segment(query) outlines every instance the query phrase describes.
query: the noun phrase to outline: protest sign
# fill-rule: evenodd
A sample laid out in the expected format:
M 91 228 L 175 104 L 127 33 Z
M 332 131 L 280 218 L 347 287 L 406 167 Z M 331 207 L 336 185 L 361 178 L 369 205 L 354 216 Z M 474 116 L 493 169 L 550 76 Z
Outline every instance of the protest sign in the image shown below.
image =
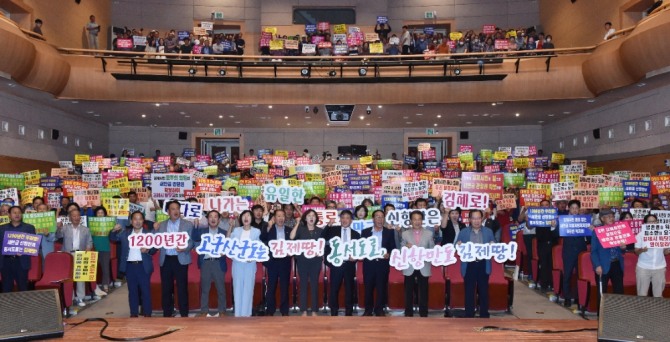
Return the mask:
M 381 198 L 381 205 L 383 209 L 387 204 L 389 204 L 393 205 L 395 209 L 405 209 L 409 208 L 409 203 L 405 201 L 402 201 L 402 197 L 400 196 L 386 195 L 382 195 Z
M 433 178 L 431 188 L 431 195 L 434 197 L 441 197 L 444 191 L 460 191 L 460 179 Z
M 624 198 L 623 191 L 623 187 L 602 187 L 598 189 L 599 198 L 599 202 L 600 206 L 606 206 L 617 207 L 621 206 Z
M 355 260 L 361 260 L 366 259 L 371 260 L 383 258 L 387 253 L 386 249 L 382 248 L 377 238 L 373 236 L 366 238 L 361 238 L 356 240 L 344 241 L 338 236 L 329 240 L 328 242 L 331 248 L 331 252 L 325 259 L 334 266 L 338 267 L 342 265 L 344 261 L 352 259 Z
M 21 255 L 38 256 L 42 236 L 40 235 L 5 230 L 2 245 L 2 256 L 12 256 Z
M 485 193 L 477 193 L 465 191 L 443 191 L 442 197 L 443 207 L 451 209 L 460 208 L 465 210 L 470 209 L 476 209 L 485 210 L 489 204 L 489 195 Z
M 148 249 L 153 248 L 178 249 L 184 249 L 188 247 L 190 238 L 188 232 L 181 232 L 153 233 L 132 234 L 128 236 L 129 246 L 131 248 L 144 248 Z
M 106 198 L 101 200 L 102 206 L 106 209 L 109 216 L 122 217 L 128 217 L 130 213 L 129 210 L 129 205 L 130 203 L 128 199 Z
M 670 175 L 659 175 L 657 176 L 651 176 L 650 179 L 653 185 L 654 189 L 654 193 L 665 193 L 670 192 Z
M 404 201 L 413 201 L 419 198 L 428 198 L 428 182 L 424 180 L 423 181 L 409 182 L 401 183 L 400 185 L 401 191 L 401 195 Z
M 643 245 L 648 248 L 670 248 L 670 227 L 666 224 L 660 224 L 643 224 L 642 227 L 641 232 L 643 240 Z
M 353 194 L 352 197 L 352 207 L 356 207 L 362 204 L 362 203 L 365 199 L 369 199 L 370 200 L 374 203 L 375 199 L 373 194 Z
M 21 205 L 25 207 L 26 206 L 30 204 L 32 204 L 34 198 L 39 197 L 44 197 L 44 189 L 40 187 L 32 187 L 30 188 L 25 188 L 21 193 Z M 5 198 L 7 197 L 3 197 L 3 199 Z M 35 209 L 37 208 L 32 208 Z
M 469 172 L 463 172 L 461 180 L 461 190 L 468 192 L 485 193 L 489 195 L 490 199 L 494 200 L 502 198 L 503 190 L 503 182 L 504 176 L 501 174 L 488 174 Z
M 561 237 L 572 237 L 591 236 L 592 234 L 590 227 L 592 218 L 591 215 L 559 215 L 558 218 L 559 229 L 559 233 Z
M 0 174 L 0 189 L 12 188 L 16 188 L 19 190 L 23 190 L 25 187 L 25 179 L 24 175 L 20 174 Z
M 551 156 L 551 163 L 554 164 L 563 164 L 565 157 L 565 155 L 561 153 L 552 153 Z
M 250 208 L 249 203 L 247 200 L 239 196 L 217 196 L 204 199 L 204 210 L 206 211 L 215 210 L 221 213 L 223 212 L 234 213 L 239 213 Z
M 315 240 L 270 240 L 268 244 L 269 245 L 270 253 L 273 258 L 281 258 L 300 255 L 304 255 L 306 258 L 310 259 L 323 256 L 325 252 L 325 239 L 321 238 Z
M 23 216 L 23 221 L 34 226 L 37 234 L 43 235 L 49 233 L 55 233 L 57 226 L 56 216 L 54 211 L 49 211 L 45 212 L 25 213 Z
M 663 224 L 670 225 L 670 210 L 652 210 L 649 212 L 657 217 L 657 223 L 659 223 Z
M 73 201 L 81 207 L 92 207 L 94 208 L 101 205 L 100 189 L 86 189 L 82 190 L 74 190 Z
M 235 238 L 228 238 L 222 234 L 211 234 L 207 233 L 202 235 L 200 245 L 195 249 L 198 254 L 208 257 L 219 257 L 224 255 L 232 259 L 242 262 L 264 262 L 269 260 L 269 248 L 261 240 L 242 240 Z
M 193 190 L 193 184 L 192 175 L 188 174 L 151 174 L 151 183 L 153 198 L 159 200 L 180 199 L 184 199 L 183 194 L 184 190 Z
M 516 200 L 516 196 L 513 194 L 503 194 L 503 198 L 495 201 L 497 210 L 500 210 L 513 209 L 517 208 Z
M 96 281 L 97 271 L 98 256 L 98 252 L 94 251 L 76 251 L 74 254 L 74 258 L 73 281 L 78 282 L 92 282 Z
M 623 190 L 623 197 L 627 198 L 631 197 L 641 199 L 649 199 L 651 196 L 651 181 L 637 180 L 622 180 Z
M 74 164 L 77 165 L 81 165 L 84 163 L 82 162 L 86 162 L 90 161 L 90 156 L 86 154 L 75 154 L 74 159 Z
M 504 187 L 523 187 L 525 183 L 525 174 L 523 173 L 504 173 L 503 175 L 504 179 L 503 183 Z
M 580 189 L 572 189 L 571 192 L 571 199 L 580 201 L 581 205 L 581 208 L 586 209 L 599 209 L 599 190 L 597 189 L 584 190 Z
M 603 248 L 611 248 L 615 247 L 617 248 L 623 244 L 631 244 L 636 242 L 635 236 L 632 231 L 628 221 L 620 221 L 613 224 L 596 227 L 595 229 L 597 237 Z
M 332 220 L 332 225 L 340 225 L 340 221 L 338 211 L 336 210 L 317 209 L 315 211 L 317 215 L 318 220 L 317 227 L 322 228 L 328 225 Z
M 88 227 L 92 236 L 107 237 L 116 224 L 116 217 L 90 217 L 88 220 Z
M 416 210 L 420 211 L 424 213 L 424 218 L 422 224 L 423 228 L 432 230 L 435 225 L 441 224 L 441 220 L 442 218 L 440 210 L 436 208 L 432 208 L 428 209 L 398 209 L 389 211 L 386 215 L 386 222 L 391 225 L 398 226 L 406 228 L 411 227 L 410 216 L 412 212 Z
M 180 205 L 180 212 L 183 217 L 188 219 L 201 218 L 203 214 L 203 205 L 200 203 L 189 202 L 183 201 L 179 201 Z M 167 206 L 170 201 L 165 201 L 163 205 L 163 212 L 168 213 L 168 208 Z
M 356 231 L 360 234 L 361 234 L 363 230 L 368 228 L 373 227 L 374 224 L 372 219 L 366 219 L 364 220 L 356 220 L 352 221 L 351 228 L 352 230 Z M 368 213 L 368 217 L 372 217 L 370 215 L 372 214 L 372 210 L 371 209 Z
M 485 260 L 492 259 L 496 262 L 500 263 L 516 259 L 517 243 L 515 242 L 506 243 L 478 244 L 468 242 L 459 245 L 447 244 L 428 249 L 414 245 L 410 248 L 404 246 L 400 249 L 395 249 L 391 253 L 389 262 L 391 266 L 399 270 L 403 270 L 411 267 L 415 269 L 420 269 L 424 267 L 426 262 L 436 266 L 448 266 L 456 263 L 456 253 L 462 262 L 472 262 L 478 260 Z
M 650 213 L 651 209 L 649 208 L 630 208 L 629 211 L 633 217 L 633 219 L 643 219 L 646 215 Z
M 9 189 L 4 189 L 0 190 L 0 200 L 3 200 L 7 198 L 11 198 L 13 202 L 13 203 L 18 204 L 19 202 L 18 192 L 16 188 L 7 188 Z
M 305 196 L 305 189 L 300 186 L 281 186 L 277 187 L 275 184 L 269 183 L 271 184 L 263 184 L 263 196 L 266 201 L 270 203 L 278 202 L 282 204 L 303 204 Z
M 527 211 L 528 225 L 534 227 L 548 227 L 552 226 L 552 221 L 555 221 L 557 218 L 557 209 L 550 207 L 529 207 Z
M 461 262 L 473 262 L 477 260 L 487 260 L 492 259 L 498 263 L 503 263 L 509 260 L 516 260 L 517 242 L 513 241 L 508 243 L 497 243 L 481 244 L 469 242 L 456 245 L 456 250 Z
M 37 185 L 39 184 L 40 176 L 40 171 L 38 170 L 33 170 L 31 171 L 23 172 L 20 174 L 24 176 L 24 179 L 25 185 Z

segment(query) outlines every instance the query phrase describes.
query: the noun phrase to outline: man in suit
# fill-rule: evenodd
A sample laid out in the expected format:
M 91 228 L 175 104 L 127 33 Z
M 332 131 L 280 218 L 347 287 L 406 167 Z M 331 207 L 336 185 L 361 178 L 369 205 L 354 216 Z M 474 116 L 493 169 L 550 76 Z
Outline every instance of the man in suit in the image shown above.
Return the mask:
M 501 228 L 499 220 L 497 218 L 497 210 L 488 208 L 485 211 L 482 223 L 482 226 L 489 228 L 494 234 L 495 242 L 500 242 L 501 236 Z
M 171 249 L 161 248 L 160 260 L 161 292 L 161 300 L 163 312 L 163 317 L 172 317 L 174 310 L 174 284 L 176 280 L 177 293 L 179 300 L 178 306 L 181 317 L 188 317 L 189 310 L 188 301 L 188 266 L 191 262 L 190 250 L 192 249 L 193 245 L 192 239 L 189 239 L 188 246 L 183 249 Z M 169 219 L 159 224 L 158 233 L 167 233 L 186 232 L 190 238 L 194 224 L 180 217 L 180 202 L 173 200 L 167 203 L 166 207 L 168 211 Z
M 155 253 L 156 249 L 134 248 L 130 248 L 128 239 L 129 235 L 150 234 L 149 230 L 143 228 L 144 218 L 144 214 L 138 211 L 131 213 L 131 229 L 125 229 L 117 224 L 110 234 L 109 240 L 120 243 L 121 247 L 120 264 L 120 270 L 126 274 L 129 297 L 130 317 L 138 317 L 139 312 L 140 294 L 141 296 L 143 317 L 151 317 L 152 306 L 150 288 L 150 278 L 154 269 L 151 255 Z
M 268 283 L 266 300 L 267 300 L 266 316 L 273 316 L 276 310 L 276 294 L 277 282 L 279 282 L 280 292 L 280 312 L 282 316 L 288 316 L 289 312 L 289 289 L 291 266 L 291 257 L 275 258 L 270 255 L 270 260 L 264 263 L 268 274 Z M 286 215 L 283 209 L 277 209 L 274 213 L 274 217 L 269 221 L 266 229 L 261 230 L 260 240 L 265 244 L 269 246 L 269 242 L 275 240 L 290 240 L 290 232 L 293 227 L 285 227 Z
M 330 270 L 329 306 L 331 311 L 331 316 L 337 316 L 339 309 L 339 298 L 338 294 L 343 282 L 345 289 L 345 316 L 353 316 L 353 292 L 355 288 L 354 280 L 356 272 L 356 262 L 353 260 L 345 260 L 341 266 L 336 267 L 326 261 L 326 263 Z M 322 236 L 326 241 L 325 256 L 329 255 L 331 251 L 329 240 L 335 237 L 339 237 L 345 242 L 360 239 L 360 234 L 351 228 L 353 216 L 352 212 L 348 210 L 343 210 L 340 214 L 340 218 L 341 226 L 328 226 L 323 232 Z
M 405 306 L 405 317 L 413 317 L 414 289 L 415 285 L 419 287 L 417 292 L 419 305 L 419 313 L 421 317 L 427 317 L 428 313 L 428 280 L 431 275 L 431 262 L 425 262 L 423 268 L 416 270 L 411 266 L 402 271 L 404 276 Z M 411 211 L 410 218 L 411 229 L 405 230 L 402 234 L 401 246 L 409 248 L 413 246 L 422 247 L 429 249 L 435 246 L 433 235 L 433 227 L 423 227 L 424 213 L 418 210 Z
M 202 254 L 198 256 L 198 266 L 200 270 L 201 293 L 200 314 L 201 317 L 221 317 L 225 316 L 226 305 L 225 278 L 225 274 L 227 271 L 227 265 L 225 256 L 212 257 L 208 255 Z M 214 235 L 218 234 L 227 235 L 227 231 L 219 227 L 221 216 L 217 210 L 211 210 L 206 217 L 208 226 L 204 228 L 194 229 L 192 239 L 194 244 L 200 244 L 202 234 L 210 234 Z M 212 281 L 214 283 L 217 293 L 217 298 L 218 312 L 214 314 L 209 314 L 209 296 Z
M 587 250 L 587 238 L 582 236 L 576 237 L 564 236 L 563 239 L 562 255 L 563 267 L 563 277 L 561 291 L 565 299 L 564 306 L 569 307 L 572 305 L 572 295 L 575 289 L 571 287 L 572 281 L 571 281 L 573 273 L 577 270 L 578 260 L 579 254 Z M 568 204 L 568 215 L 579 215 L 580 213 L 581 204 L 579 200 L 571 200 Z
M 624 266 L 624 253 L 626 249 L 626 244 L 622 244 L 618 247 L 604 248 L 597 236 L 595 228 L 592 233 L 591 244 L 591 258 L 592 264 L 595 274 L 595 279 L 598 286 L 602 286 L 602 292 L 606 294 L 609 280 L 612 282 L 613 292 L 616 294 L 624 294 L 623 278 Z M 603 225 L 609 225 L 614 223 L 614 214 L 612 210 L 608 209 L 602 209 L 599 213 L 599 218 Z M 601 296 L 600 291 L 598 291 L 598 308 L 600 305 L 600 300 Z
M 19 291 L 26 291 L 28 283 L 28 274 L 31 267 L 31 257 L 27 255 L 0 255 L 0 270 L 2 277 L 2 292 L 7 293 L 13 291 L 15 283 Z M 11 232 L 35 234 L 35 227 L 22 221 L 23 210 L 18 206 L 12 206 L 9 210 L 9 216 L 10 222 L 0 226 L 0 233 Z
M 78 251 L 91 251 L 93 248 L 93 244 L 92 237 L 89 230 L 81 221 L 81 214 L 78 205 L 71 205 L 67 207 L 70 223 L 58 228 L 56 232 L 56 238 L 59 239 L 63 238 L 62 251 L 75 254 L 74 253 Z M 84 300 L 85 294 L 85 282 L 76 282 L 75 298 L 74 302 L 81 307 L 85 306 Z
M 373 227 L 362 230 L 361 238 L 366 238 L 374 236 L 378 241 L 377 245 L 381 248 L 385 248 L 387 252 L 382 259 L 375 259 L 373 260 L 363 259 L 363 270 L 365 301 L 365 310 L 363 316 L 372 316 L 374 311 L 375 316 L 385 316 L 383 309 L 386 301 L 388 285 L 389 271 L 389 255 L 392 250 L 396 248 L 394 229 L 384 229 L 385 221 L 384 211 L 380 210 L 376 210 L 372 215 L 373 219 Z M 376 300 L 373 300 L 373 295 L 376 290 Z
M 487 259 L 461 263 L 461 273 L 464 279 L 465 297 L 465 315 L 470 318 L 474 317 L 475 311 L 475 289 L 477 290 L 479 301 L 479 318 L 489 318 L 489 276 L 491 272 L 491 260 Z M 482 222 L 483 214 L 481 210 L 470 210 L 469 217 L 470 226 L 461 230 L 457 238 L 457 245 L 463 244 L 469 242 L 481 244 L 487 244 L 495 242 L 493 232 L 487 227 L 482 227 Z M 498 264 L 497 267 L 502 267 Z

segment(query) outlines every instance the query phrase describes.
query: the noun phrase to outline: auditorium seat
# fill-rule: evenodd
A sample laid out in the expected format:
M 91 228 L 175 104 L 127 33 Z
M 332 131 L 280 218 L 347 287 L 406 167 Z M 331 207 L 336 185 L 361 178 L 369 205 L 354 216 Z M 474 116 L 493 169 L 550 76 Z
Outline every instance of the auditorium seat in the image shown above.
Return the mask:
M 446 313 L 449 317 L 451 314 L 450 310 L 457 308 L 460 309 L 464 308 L 464 280 L 461 274 L 461 262 L 458 258 L 455 264 L 447 266 L 445 271 L 446 283 L 446 301 L 447 309 Z
M 54 251 L 57 252 L 62 250 L 62 242 L 58 241 L 57 241 L 55 242 L 54 243 Z
M 446 288 L 445 271 L 443 266 L 432 266 L 431 271 L 431 275 L 428 281 L 428 310 L 439 310 L 443 311 L 446 310 Z
M 636 271 L 636 267 L 638 259 L 638 256 L 631 252 L 629 252 L 624 254 L 624 281 L 623 279 L 624 287 L 624 294 L 629 295 L 637 295 Z
M 391 266 L 389 277 L 388 302 L 388 307 L 391 309 L 404 309 L 404 277 L 402 272 Z
M 152 311 L 162 311 L 161 294 L 161 286 L 160 267 L 159 263 L 161 250 L 157 250 L 155 254 L 152 257 L 153 267 L 154 269 L 151 275 L 150 280 L 150 289 L 152 300 Z
M 356 302 L 359 308 L 365 309 L 365 287 L 363 271 L 363 262 L 357 262 L 356 271 L 356 291 L 354 292 L 357 297 L 357 301 Z M 375 292 L 375 296 L 377 295 Z
M 74 288 L 72 280 L 74 264 L 73 263 L 73 257 L 71 254 L 63 252 L 52 252 L 47 255 L 45 259 L 45 270 L 42 276 L 35 284 L 35 290 L 50 289 L 55 289 L 59 290 L 59 294 L 63 308 L 67 308 L 71 306 L 73 301 L 73 294 Z
M 519 267 L 520 273 L 528 274 L 528 270 L 526 270 L 526 264 L 525 259 L 528 254 L 527 251 L 526 246 L 524 242 L 523 235 L 523 231 L 517 231 L 515 242 L 516 241 L 518 246 L 515 264 Z
M 42 257 L 38 255 L 39 256 L 31 256 L 31 269 L 29 270 L 28 277 L 28 282 L 33 285 L 42 278 Z
M 595 274 L 591 261 L 590 252 L 583 252 L 579 254 L 578 265 L 578 281 L 577 285 L 578 293 L 579 306 L 582 313 L 587 312 L 598 312 L 597 303 L 597 298 L 599 289 L 596 281 L 595 280 Z M 611 293 L 611 284 L 607 287 Z
M 504 265 L 491 260 L 491 273 L 489 279 L 489 309 L 493 311 L 503 311 L 510 312 L 513 303 L 514 291 L 514 283 L 512 279 L 506 277 L 504 271 Z
M 504 243 L 508 243 L 512 241 L 510 230 L 510 226 L 512 225 L 512 222 L 501 227 L 501 242 Z
M 670 254 L 665 256 L 666 262 L 666 282 L 665 289 L 663 292 L 663 297 L 666 298 L 670 298 L 670 272 L 667 271 L 667 270 L 670 266 Z
M 532 241 L 532 259 L 531 263 L 533 279 L 531 279 L 535 282 L 539 282 L 539 259 L 537 243 L 537 239 L 534 235 Z
M 265 266 L 261 263 L 257 263 L 257 268 L 255 276 L 255 280 L 253 300 L 253 307 L 255 308 L 262 305 L 263 309 L 265 306 L 265 296 L 267 287 L 266 285 Z
M 554 292 L 556 296 L 563 296 L 562 290 L 563 272 L 564 268 L 562 254 L 562 245 L 557 245 L 552 247 L 552 273 L 554 288 Z M 570 276 L 569 274 L 565 276 Z

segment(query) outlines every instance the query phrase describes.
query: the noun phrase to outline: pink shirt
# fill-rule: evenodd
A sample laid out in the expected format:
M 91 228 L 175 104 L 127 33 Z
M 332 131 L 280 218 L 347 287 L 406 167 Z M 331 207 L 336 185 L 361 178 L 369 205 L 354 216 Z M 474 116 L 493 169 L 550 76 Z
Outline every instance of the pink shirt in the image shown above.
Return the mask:
M 418 245 L 420 243 L 421 235 L 422 231 L 417 229 L 413 229 L 413 233 L 415 240 L 416 244 Z

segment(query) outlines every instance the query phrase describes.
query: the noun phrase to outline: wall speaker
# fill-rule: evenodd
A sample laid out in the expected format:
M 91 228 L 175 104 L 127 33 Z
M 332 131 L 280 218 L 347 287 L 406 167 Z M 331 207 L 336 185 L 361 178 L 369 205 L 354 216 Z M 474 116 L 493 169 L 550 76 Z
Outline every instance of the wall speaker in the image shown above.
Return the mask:
M 662 298 L 645 297 L 626 295 L 609 294 L 605 293 L 602 297 L 600 306 L 598 332 L 598 341 L 668 341 L 667 317 L 670 317 L 670 300 Z
M 469 139 L 469 132 L 467 131 L 461 131 L 460 134 L 460 139 L 465 140 Z
M 178 134 L 179 141 L 180 140 L 186 140 L 187 138 L 187 132 L 181 131 Z
M 58 140 L 59 136 L 59 130 L 55 129 L 52 129 L 51 132 L 51 138 L 54 140 Z
M 600 139 L 600 128 L 598 128 L 593 130 L 593 135 L 594 139 Z
M 50 338 L 63 337 L 64 331 L 61 310 L 61 305 L 58 290 L 53 289 L 47 290 L 1 293 L 0 297 L 0 341 L 19 341 L 40 340 Z

